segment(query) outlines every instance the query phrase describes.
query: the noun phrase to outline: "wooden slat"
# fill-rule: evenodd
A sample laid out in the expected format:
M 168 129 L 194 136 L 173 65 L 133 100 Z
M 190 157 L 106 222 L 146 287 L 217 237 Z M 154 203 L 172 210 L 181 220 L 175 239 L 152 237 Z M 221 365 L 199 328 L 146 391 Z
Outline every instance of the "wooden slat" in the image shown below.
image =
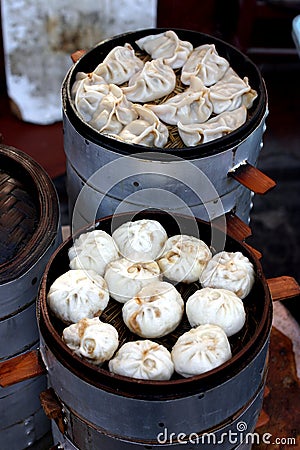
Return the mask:
M 270 292 L 273 301 L 277 301 L 282 300 L 300 295 L 300 287 L 296 280 L 292 277 L 288 276 L 280 276 L 282 277 L 272 278 L 267 280 L 267 282 Z
M 253 253 L 256 258 L 260 260 L 262 257 L 262 253 L 248 244 L 246 243 L 243 244 L 248 248 L 251 253 Z
M 264 395 L 263 395 L 265 399 L 270 393 L 270 390 L 268 386 L 266 385 L 264 389 Z
M 49 419 L 57 419 L 62 413 L 62 408 L 52 388 L 50 388 L 40 393 L 40 398 L 41 404 L 46 415 Z
M 71 54 L 71 58 L 74 64 L 75 63 L 86 53 L 86 50 L 85 50 L 81 49 L 83 50 L 78 50 Z
M 237 216 L 233 213 L 231 212 L 226 214 L 227 233 L 236 239 L 240 241 L 244 240 L 248 237 L 252 235 L 252 231 L 250 227 Z
M 46 371 L 45 367 L 40 358 L 39 352 L 38 350 L 34 350 L 29 352 L 10 359 L 1 363 L 0 364 L 0 387 L 6 387 L 31 378 L 44 374 Z
M 65 426 L 63 418 L 63 413 L 62 406 L 57 397 L 53 389 L 50 388 L 40 393 L 40 401 L 43 409 L 47 417 L 51 420 L 55 420 L 58 427 L 63 435 L 65 431 Z
M 264 409 L 262 409 L 260 413 L 256 424 L 256 428 L 258 428 L 267 424 L 270 420 L 270 416 L 266 413 Z
M 235 169 L 230 171 L 227 175 L 233 178 L 241 184 L 256 194 L 264 194 L 276 186 L 276 182 L 262 172 L 258 169 L 247 162 L 240 165 Z

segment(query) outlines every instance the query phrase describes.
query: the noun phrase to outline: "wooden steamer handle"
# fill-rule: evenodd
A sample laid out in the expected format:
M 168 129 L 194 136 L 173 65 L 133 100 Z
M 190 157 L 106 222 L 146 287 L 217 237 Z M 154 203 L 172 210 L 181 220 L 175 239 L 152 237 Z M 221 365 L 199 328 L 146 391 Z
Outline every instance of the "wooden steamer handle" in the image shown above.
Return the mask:
M 54 388 L 48 388 L 48 389 L 40 393 L 40 399 L 41 405 L 46 415 L 49 420 L 54 420 L 56 423 L 61 433 L 64 434 L 66 429 L 66 419 L 64 416 L 64 412 L 63 407 L 55 393 Z
M 3 388 L 10 386 L 22 381 L 42 375 L 46 373 L 46 369 L 40 356 L 39 350 L 33 350 L 28 352 L 7 360 L 0 363 L 0 386 Z
M 288 276 L 280 276 L 282 277 L 271 278 L 267 280 L 268 287 L 273 301 L 277 301 L 284 300 L 290 298 L 296 297 L 296 296 L 300 295 L 300 287 L 296 280 L 292 277 Z
M 226 214 L 226 221 L 227 233 L 234 237 L 236 240 L 243 241 L 252 235 L 252 231 L 250 227 L 242 220 L 232 212 L 230 212 Z
M 252 230 L 248 225 L 232 212 L 226 213 L 226 221 L 227 233 L 236 239 L 236 240 L 243 241 L 243 244 L 248 248 L 250 252 L 252 252 L 257 259 L 261 259 L 263 255 L 259 251 L 248 244 L 244 242 L 246 238 L 250 237 L 252 234 Z
M 276 186 L 276 182 L 266 175 L 261 171 L 246 161 L 233 168 L 228 172 L 228 176 L 235 179 L 238 182 L 256 194 L 265 194 Z

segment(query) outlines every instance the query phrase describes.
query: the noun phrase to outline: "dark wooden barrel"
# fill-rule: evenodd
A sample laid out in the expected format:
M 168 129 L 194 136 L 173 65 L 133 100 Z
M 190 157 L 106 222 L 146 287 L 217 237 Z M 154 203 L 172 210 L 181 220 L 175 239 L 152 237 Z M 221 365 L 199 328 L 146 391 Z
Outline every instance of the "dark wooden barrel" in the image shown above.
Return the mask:
M 39 343 L 39 336 L 36 317 L 36 299 L 41 278 L 48 260 L 61 241 L 60 214 L 57 194 L 50 178 L 41 166 L 26 154 L 12 147 L 0 145 L 0 361 L 4 361 L 37 347 Z M 36 379 L 22 382 L 10 387 L 0 388 L 1 409 L 0 432 L 1 448 L 17 450 L 26 448 L 45 435 L 49 429 L 49 421 L 45 419 L 39 400 L 39 394 L 46 386 L 46 376 L 41 376 Z

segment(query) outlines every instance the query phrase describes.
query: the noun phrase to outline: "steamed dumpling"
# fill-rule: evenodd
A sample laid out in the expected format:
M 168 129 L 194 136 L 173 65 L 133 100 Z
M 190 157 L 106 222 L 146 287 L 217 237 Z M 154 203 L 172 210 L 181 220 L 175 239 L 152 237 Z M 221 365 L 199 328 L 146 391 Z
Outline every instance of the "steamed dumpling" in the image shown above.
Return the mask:
M 174 365 L 171 358 L 170 352 L 163 346 L 149 340 L 139 340 L 137 341 L 127 342 L 120 348 L 114 358 L 109 361 L 109 370 L 116 374 L 138 379 L 151 380 L 169 380 L 174 372 Z
M 141 289 L 145 285 L 160 279 L 160 270 L 158 265 L 155 261 L 138 263 L 130 261 L 125 258 L 121 258 L 108 264 L 105 273 L 104 278 L 107 284 L 109 292 L 112 298 L 121 303 L 124 303 L 135 296 Z
M 163 254 L 161 256 L 157 261 L 164 276 L 173 281 L 191 283 L 197 281 L 203 270 L 212 256 L 211 252 L 207 245 L 201 240 L 193 236 L 183 235 L 176 235 L 169 238 L 166 243 Z
M 231 358 L 232 355 L 230 345 L 227 337 L 224 331 L 218 325 L 205 324 L 207 325 L 200 325 L 196 328 L 193 328 L 179 337 L 172 350 L 171 354 L 174 364 L 176 372 L 186 378 L 204 373 L 213 369 L 219 366 Z
M 104 134 L 117 134 L 121 131 L 123 127 L 137 118 L 137 114 L 133 108 L 131 103 L 127 99 L 120 88 L 114 84 L 99 84 L 96 90 L 89 90 L 82 95 L 75 98 L 75 106 L 78 112 L 85 121 L 98 131 Z
M 105 58 L 102 63 L 97 66 L 94 71 L 95 74 L 104 78 L 107 84 L 115 84 L 119 85 L 124 83 L 128 81 L 134 74 L 142 69 L 144 64 L 143 64 L 142 60 L 137 57 L 131 45 L 127 43 L 123 46 L 117 46 L 111 50 Z
M 257 92 L 251 88 L 247 76 L 241 79 L 233 69 L 229 68 L 222 79 L 210 88 L 209 97 L 213 106 L 213 111 L 215 114 L 219 114 L 225 111 L 231 111 L 238 108 L 243 104 L 248 109 L 252 106 L 253 102 L 257 96 Z
M 169 94 L 174 90 L 176 82 L 176 77 L 172 68 L 164 63 L 161 58 L 146 62 L 142 70 L 138 72 L 129 80 L 128 87 L 123 87 L 123 92 L 130 101 L 143 103 L 155 100 Z
M 74 83 L 71 89 L 71 95 L 76 105 L 79 103 L 81 98 L 83 98 L 86 93 L 90 91 L 97 91 L 99 85 L 107 84 L 105 80 L 101 77 L 92 72 L 93 73 L 78 72 Z
M 183 84 L 189 85 L 192 75 L 199 77 L 203 82 L 205 86 L 210 86 L 214 84 L 222 78 L 229 66 L 229 62 L 218 54 L 214 44 L 204 44 L 194 49 L 188 58 L 182 69 L 181 80 Z
M 93 364 L 100 365 L 111 358 L 117 349 L 119 344 L 117 330 L 112 325 L 102 322 L 97 318 L 90 319 L 84 318 L 77 323 L 71 325 L 63 330 L 63 340 L 70 349 L 78 355 L 83 357 Z
M 75 241 L 72 247 L 69 249 L 68 254 L 70 261 L 70 269 L 92 269 L 102 276 L 104 275 L 105 269 L 107 264 L 112 261 L 119 258 L 119 254 L 113 238 L 109 234 L 102 230 L 95 230 L 81 234 Z
M 200 281 L 203 287 L 210 287 L 227 289 L 234 292 L 241 299 L 245 298 L 251 290 L 255 279 L 255 274 L 253 265 L 246 256 L 245 256 L 240 252 L 229 252 L 223 251 L 213 256 L 200 276 Z
M 180 68 L 183 66 L 193 49 L 192 43 L 180 40 L 176 33 L 171 30 L 162 33 L 153 35 L 149 35 L 139 39 L 135 42 L 141 49 L 146 51 L 154 59 L 162 58 L 164 63 L 172 67 L 173 69 Z
M 169 133 L 167 128 L 152 111 L 140 105 L 136 104 L 134 108 L 138 116 L 138 118 L 134 120 L 123 128 L 121 132 L 119 133 L 119 137 L 123 140 L 130 143 L 142 145 L 150 147 L 155 147 L 162 148 L 168 142 Z
M 161 254 L 168 237 L 166 232 L 162 225 L 158 221 L 150 219 L 143 219 L 139 220 L 125 222 L 112 233 L 112 236 L 116 243 L 121 254 L 128 259 L 138 262 L 152 261 L 158 258 Z
M 123 319 L 127 327 L 134 333 L 145 338 L 156 338 L 164 336 L 173 331 L 178 325 L 182 318 L 184 310 L 184 304 L 181 296 L 174 286 L 170 283 L 157 281 L 149 284 L 144 287 L 137 293 L 135 297 L 130 300 L 123 306 L 122 311 Z
M 164 122 L 171 125 L 177 125 L 179 120 L 182 124 L 198 123 L 205 122 L 210 116 L 212 112 L 212 104 L 209 98 L 209 89 L 205 87 L 203 83 L 199 78 L 192 76 L 190 86 L 187 90 L 172 97 L 163 103 L 150 105 L 145 106 L 152 111 Z
M 226 135 L 240 127 L 246 122 L 247 116 L 247 110 L 243 104 L 241 107 L 232 111 L 226 111 L 214 117 L 203 123 L 197 123 L 185 125 L 178 121 L 178 131 L 182 140 L 186 146 L 194 146 L 214 140 Z
M 75 270 L 70 270 L 57 278 L 50 287 L 47 297 L 48 304 L 52 312 L 61 320 L 65 323 L 75 323 L 84 318 L 92 318 L 101 315 L 108 303 L 109 299 L 109 295 L 107 285 L 104 279 L 93 270 L 88 270 L 79 269 Z
M 193 327 L 200 325 L 209 324 L 219 325 L 225 332 L 228 337 L 236 333 L 241 330 L 245 323 L 245 309 L 242 300 L 233 292 L 226 289 L 207 287 L 197 291 L 189 297 L 186 303 L 186 312 L 190 325 Z

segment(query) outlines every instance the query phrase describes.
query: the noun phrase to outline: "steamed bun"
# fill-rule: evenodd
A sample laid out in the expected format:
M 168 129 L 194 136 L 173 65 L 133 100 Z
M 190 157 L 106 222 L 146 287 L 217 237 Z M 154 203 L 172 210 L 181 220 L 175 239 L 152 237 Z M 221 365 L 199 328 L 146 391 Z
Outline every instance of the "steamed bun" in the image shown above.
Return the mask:
M 68 254 L 70 261 L 70 269 L 90 269 L 94 270 L 102 276 L 104 275 L 105 269 L 107 264 L 115 259 L 119 258 L 118 250 L 112 237 L 104 231 L 100 230 L 95 230 L 81 234 L 75 241 L 72 247 L 69 249 Z
M 151 261 L 157 259 L 160 255 L 164 247 L 166 241 L 168 237 L 166 232 L 162 225 L 158 221 L 150 219 L 140 219 L 142 220 L 130 221 L 124 223 L 113 232 L 112 236 L 116 243 L 122 256 L 133 261 L 140 262 Z
M 119 350 L 113 359 L 109 360 L 109 370 L 113 373 L 138 379 L 153 380 L 169 380 L 174 372 L 174 365 L 171 358 L 170 352 L 163 346 L 149 340 L 140 340 L 125 343 Z
M 112 325 L 102 322 L 97 318 L 89 319 L 85 318 L 76 323 L 69 326 L 63 330 L 63 339 L 67 346 L 78 355 L 83 357 L 93 364 L 100 365 L 111 358 L 117 349 L 119 343 L 118 338 L 118 332 Z
M 186 378 L 204 373 L 213 369 L 219 366 L 231 358 L 232 355 L 230 345 L 227 337 L 224 331 L 218 325 L 205 324 L 207 325 L 200 325 L 196 328 L 193 328 L 179 337 L 172 350 L 171 354 L 174 364 L 176 372 Z
M 241 330 L 245 323 L 245 309 L 242 300 L 233 292 L 225 289 L 217 288 L 211 288 L 207 287 L 197 291 L 189 297 L 186 303 L 186 312 L 189 322 L 192 327 L 205 324 L 212 324 L 219 325 L 225 332 L 228 337 L 236 333 Z
M 136 295 L 142 287 L 156 280 L 160 280 L 160 270 L 158 265 L 155 261 L 145 262 L 133 262 L 125 258 L 121 258 L 114 261 L 107 265 L 104 277 L 108 287 L 109 292 L 112 298 L 121 303 L 125 303 Z
M 211 287 L 227 289 L 234 292 L 241 299 L 245 298 L 251 290 L 255 279 L 255 274 L 253 265 L 246 256 L 245 256 L 240 252 L 230 252 L 222 251 L 213 256 L 200 276 L 200 281 L 203 287 Z
M 135 297 L 130 300 L 123 306 L 122 311 L 123 319 L 127 327 L 134 333 L 145 338 L 156 338 L 164 336 L 174 330 L 178 325 L 182 318 L 184 310 L 184 303 L 179 293 L 171 283 L 157 281 L 147 285 L 140 290 Z
M 106 282 L 99 274 L 92 270 L 76 269 L 78 270 L 70 270 L 57 278 L 50 287 L 47 297 L 47 302 L 53 314 L 65 323 L 75 323 L 84 318 L 92 318 L 101 315 L 108 303 L 109 299 L 109 294 Z
M 176 235 L 169 238 L 166 243 L 164 251 L 158 261 L 161 271 L 168 279 L 173 281 L 191 283 L 198 280 L 203 270 L 212 256 L 209 248 L 203 241 L 193 236 L 183 235 Z

